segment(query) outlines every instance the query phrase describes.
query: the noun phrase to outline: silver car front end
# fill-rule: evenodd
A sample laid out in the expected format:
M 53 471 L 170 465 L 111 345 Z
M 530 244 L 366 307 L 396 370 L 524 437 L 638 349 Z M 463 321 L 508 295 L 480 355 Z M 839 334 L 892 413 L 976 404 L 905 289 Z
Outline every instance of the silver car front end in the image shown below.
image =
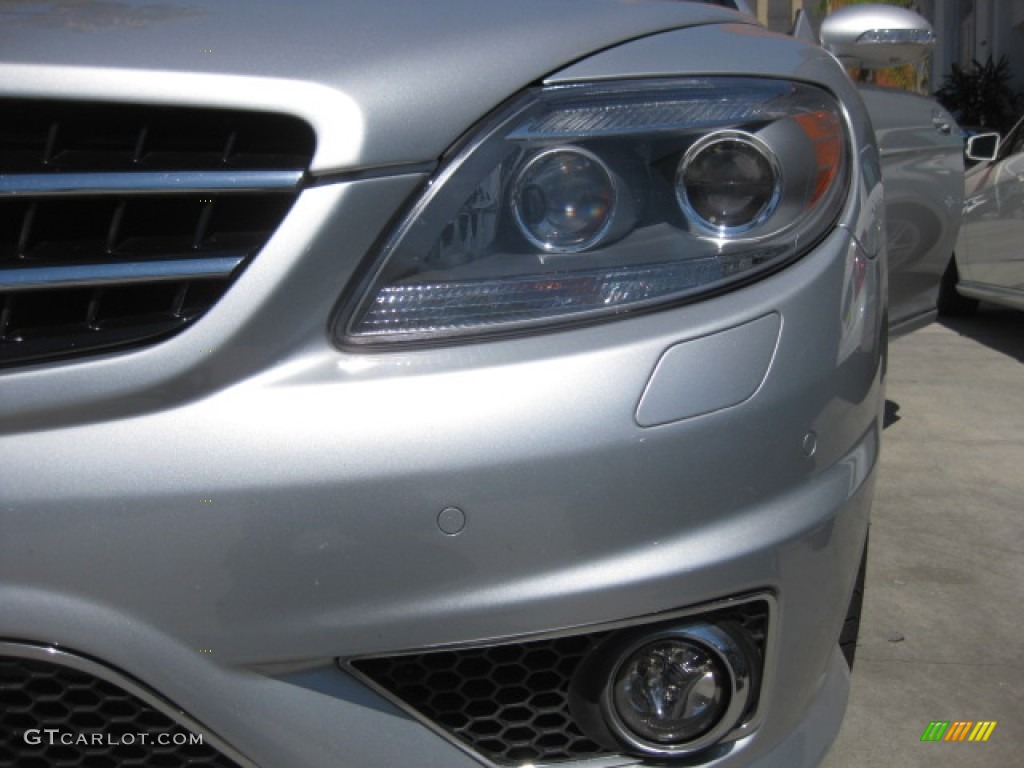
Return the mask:
M 694 759 L 703 765 L 812 766 L 821 758 L 839 727 L 849 681 L 838 640 L 864 546 L 879 444 L 883 390 L 886 279 L 878 154 L 863 106 L 841 68 L 824 52 L 725 15 L 713 23 L 649 34 L 540 78 L 548 86 L 642 78 L 752 76 L 814 84 L 839 100 L 849 156 L 846 189 L 837 221 L 784 266 L 705 298 L 577 326 L 479 340 L 367 349 L 338 343 L 331 322 L 384 237 L 439 170 L 428 140 L 421 152 L 376 163 L 382 129 L 376 113 L 332 83 L 231 73 L 155 72 L 17 63 L 0 65 L 6 98 L 142 103 L 282 112 L 311 123 L 318 146 L 289 211 L 224 294 L 199 319 L 158 343 L 80 358 L 33 362 L 0 373 L 3 437 L 0 443 L 0 651 L 5 659 L 49 659 L 128 690 L 241 765 L 461 766 L 539 763 L 626 765 L 649 759 L 629 745 L 572 753 L 502 751 L 441 722 L 360 661 L 456 654 L 516 646 L 527 660 L 534 643 L 719 621 L 753 603 L 763 606 L 752 678 L 756 705 Z M 528 746 L 578 727 L 576 709 L 549 728 L 532 688 L 513 703 L 536 711 L 508 717 L 494 738 Z M 524 680 L 537 670 L 520 660 Z

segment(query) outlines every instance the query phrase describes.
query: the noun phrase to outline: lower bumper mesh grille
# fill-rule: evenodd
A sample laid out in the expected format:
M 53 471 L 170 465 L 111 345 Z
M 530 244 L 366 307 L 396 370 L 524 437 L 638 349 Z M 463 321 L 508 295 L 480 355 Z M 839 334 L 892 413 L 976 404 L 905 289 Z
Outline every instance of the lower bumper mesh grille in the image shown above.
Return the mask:
M 421 653 L 350 660 L 347 666 L 399 704 L 410 710 L 442 732 L 488 760 L 499 765 L 546 764 L 617 754 L 586 737 L 574 720 L 569 708 L 569 688 L 574 672 L 589 651 L 616 631 L 611 630 L 523 642 Z M 767 602 L 754 601 L 723 609 L 699 613 L 701 619 L 740 624 L 752 638 L 763 660 L 765 652 L 770 609 Z M 743 720 L 749 720 L 757 709 L 758 698 L 756 690 Z
M 591 634 L 553 640 L 390 658 L 358 660 L 352 665 L 388 691 L 474 749 L 494 761 L 508 764 L 561 761 L 611 753 L 586 737 L 573 721 L 568 708 L 569 681 L 577 665 L 602 636 Z
M 195 743 L 199 736 L 129 691 L 87 672 L 40 659 L 0 656 L 0 768 L 237 768 L 238 764 L 222 754 L 206 741 Z

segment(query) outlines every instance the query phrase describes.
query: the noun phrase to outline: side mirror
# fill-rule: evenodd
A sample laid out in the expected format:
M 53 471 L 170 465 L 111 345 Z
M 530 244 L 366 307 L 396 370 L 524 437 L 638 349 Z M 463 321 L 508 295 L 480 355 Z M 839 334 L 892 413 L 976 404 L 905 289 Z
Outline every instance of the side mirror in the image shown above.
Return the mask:
M 966 157 L 971 160 L 981 162 L 990 162 L 996 159 L 1001 143 L 1001 136 L 997 133 L 982 133 L 970 137 L 967 141 L 965 151 Z
M 821 44 L 845 65 L 858 66 L 863 69 L 878 69 L 915 63 L 925 56 L 934 44 L 935 35 L 928 21 L 916 13 L 902 8 L 879 4 L 859 4 L 844 7 L 829 15 L 822 23 L 820 35 Z

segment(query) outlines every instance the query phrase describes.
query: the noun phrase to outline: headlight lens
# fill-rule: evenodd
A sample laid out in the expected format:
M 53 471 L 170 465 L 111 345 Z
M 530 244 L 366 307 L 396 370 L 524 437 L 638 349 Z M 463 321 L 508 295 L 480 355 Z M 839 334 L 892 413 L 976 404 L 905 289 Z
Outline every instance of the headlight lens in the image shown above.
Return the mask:
M 512 206 L 516 222 L 524 238 L 542 252 L 573 253 L 585 250 L 600 240 L 611 224 L 616 208 L 617 194 L 611 173 L 597 156 L 580 148 L 560 147 L 536 153 L 520 171 L 512 195 Z
M 730 131 L 713 134 L 693 145 L 684 156 L 677 173 L 677 195 L 682 208 L 698 226 L 711 233 L 724 236 L 737 235 L 752 229 L 770 217 L 778 203 L 782 189 L 781 176 L 772 150 L 752 135 Z
M 826 91 L 804 84 L 754 78 L 702 78 L 551 87 L 530 91 L 494 116 L 443 168 L 384 243 L 356 299 L 339 318 L 336 334 L 344 342 L 358 344 L 447 340 L 594 319 L 690 300 L 748 281 L 801 255 L 831 228 L 845 200 L 849 151 L 838 104 Z

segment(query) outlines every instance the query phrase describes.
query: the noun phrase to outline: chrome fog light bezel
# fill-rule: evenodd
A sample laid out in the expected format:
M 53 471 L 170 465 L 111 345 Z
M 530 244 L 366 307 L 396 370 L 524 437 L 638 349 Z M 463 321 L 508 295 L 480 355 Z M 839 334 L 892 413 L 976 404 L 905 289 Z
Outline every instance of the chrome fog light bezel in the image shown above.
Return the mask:
M 738 726 L 748 706 L 754 685 L 754 672 L 748 655 L 732 635 L 715 624 L 701 622 L 676 628 L 665 629 L 649 635 L 639 637 L 623 649 L 619 650 L 617 659 L 610 669 L 600 699 L 601 711 L 609 728 L 617 739 L 633 751 L 648 755 L 670 757 L 690 754 L 704 750 L 718 743 Z M 648 647 L 664 641 L 674 641 L 694 645 L 713 656 L 725 673 L 724 690 L 727 702 L 719 718 L 710 728 L 690 739 L 672 743 L 664 743 L 645 738 L 629 727 L 619 712 L 615 699 L 615 686 L 621 670 L 634 656 Z

